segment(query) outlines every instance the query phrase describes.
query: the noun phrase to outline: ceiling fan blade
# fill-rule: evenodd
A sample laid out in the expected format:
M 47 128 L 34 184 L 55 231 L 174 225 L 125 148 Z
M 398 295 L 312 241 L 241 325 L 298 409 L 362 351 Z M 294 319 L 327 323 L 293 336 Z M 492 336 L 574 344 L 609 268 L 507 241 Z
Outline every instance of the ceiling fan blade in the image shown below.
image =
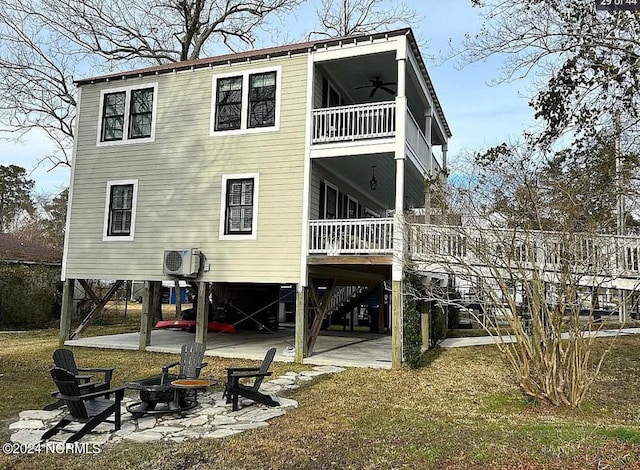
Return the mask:
M 370 88 L 373 86 L 371 85 L 367 85 L 363 86 L 355 87 L 355 89 L 359 89 Z
M 373 97 L 378 89 L 377 87 L 373 87 L 372 90 L 369 95 L 369 98 Z
M 382 83 L 381 86 L 395 85 L 398 83 L 394 82 L 384 82 L 386 83 Z
M 385 86 L 383 86 L 380 88 L 390 94 L 395 95 L 395 91 Z

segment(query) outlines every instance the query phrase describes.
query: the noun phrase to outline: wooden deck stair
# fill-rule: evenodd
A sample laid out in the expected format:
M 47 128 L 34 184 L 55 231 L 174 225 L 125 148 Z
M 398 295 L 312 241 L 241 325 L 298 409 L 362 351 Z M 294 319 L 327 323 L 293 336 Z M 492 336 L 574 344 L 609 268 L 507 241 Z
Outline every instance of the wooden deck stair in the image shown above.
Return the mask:
M 344 319 L 345 315 L 364 302 L 366 299 L 377 287 L 355 286 L 344 286 L 340 292 L 335 291 L 327 315 L 334 319 Z
M 354 308 L 375 288 L 360 286 L 345 286 L 337 287 L 335 278 L 329 283 L 323 295 L 319 295 L 319 290 L 311 283 L 309 292 L 310 294 L 310 304 L 309 309 L 313 314 L 314 319 L 310 329 L 307 347 L 307 353 L 311 355 L 324 320 L 329 315 L 342 315 Z

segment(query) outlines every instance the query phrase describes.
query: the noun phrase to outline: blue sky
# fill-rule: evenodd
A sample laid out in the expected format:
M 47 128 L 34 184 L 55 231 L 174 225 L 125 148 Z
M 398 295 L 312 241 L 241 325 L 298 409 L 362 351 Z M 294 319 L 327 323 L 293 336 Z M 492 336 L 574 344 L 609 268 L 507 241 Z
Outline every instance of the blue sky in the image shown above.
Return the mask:
M 421 50 L 427 59 L 427 65 L 448 121 L 454 135 L 449 144 L 449 155 L 451 159 L 463 150 L 478 150 L 519 136 L 524 129 L 533 123 L 532 112 L 527 105 L 528 82 L 520 81 L 492 86 L 488 84 L 500 76 L 501 59 L 494 58 L 485 63 L 473 64 L 459 69 L 460 64 L 452 60 L 443 62 L 440 57 L 448 52 L 450 38 L 453 44 L 459 44 L 465 33 L 475 33 L 482 22 L 476 9 L 471 8 L 469 0 L 408 0 L 408 4 L 413 7 L 424 20 L 413 28 L 417 37 L 428 42 L 428 48 Z M 37 162 L 52 149 L 42 134 L 32 133 L 21 144 L 0 141 L 0 165 L 15 164 L 25 167 L 36 182 L 36 191 L 43 193 L 56 193 L 68 185 L 69 169 L 62 167 L 51 170 L 48 162 L 37 166 Z M 300 38 L 313 26 L 309 19 L 314 17 L 315 5 L 318 1 L 308 3 L 296 16 L 295 21 L 288 21 L 286 25 L 296 24 L 295 29 L 291 29 L 282 35 Z M 275 45 L 262 42 L 264 46 Z M 434 55 L 435 61 L 428 58 Z

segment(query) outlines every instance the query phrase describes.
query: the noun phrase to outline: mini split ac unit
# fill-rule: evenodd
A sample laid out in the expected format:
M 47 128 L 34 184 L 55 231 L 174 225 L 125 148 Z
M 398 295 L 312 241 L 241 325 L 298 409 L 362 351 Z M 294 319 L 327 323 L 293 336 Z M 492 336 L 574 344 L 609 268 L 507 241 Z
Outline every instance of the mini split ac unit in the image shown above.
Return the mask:
M 165 274 L 189 277 L 195 277 L 198 275 L 200 268 L 200 253 L 198 249 L 192 248 L 185 249 L 164 250 L 163 265 L 163 271 Z

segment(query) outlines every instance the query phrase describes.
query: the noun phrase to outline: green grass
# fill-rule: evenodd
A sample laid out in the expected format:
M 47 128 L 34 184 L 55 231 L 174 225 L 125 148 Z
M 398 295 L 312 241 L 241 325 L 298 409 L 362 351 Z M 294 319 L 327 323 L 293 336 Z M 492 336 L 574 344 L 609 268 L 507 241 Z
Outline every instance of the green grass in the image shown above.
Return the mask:
M 640 468 L 640 375 L 640 337 L 619 337 L 582 409 L 576 410 L 551 408 L 525 399 L 512 381 L 500 354 L 494 346 L 429 351 L 418 370 L 396 370 L 350 369 L 342 373 L 321 378 L 291 393 L 301 406 L 272 421 L 268 429 L 253 430 L 225 439 L 202 439 L 176 443 L 135 444 L 126 442 L 104 447 L 101 454 L 92 456 L 70 455 L 0 456 L 0 467 L 17 469 L 174 468 L 374 469 L 383 468 L 542 468 L 547 469 L 616 468 Z M 48 375 L 51 353 L 57 346 L 57 330 L 1 335 L 0 357 L 0 396 L 0 440 L 7 442 L 9 438 L 7 426 L 21 410 L 39 408 L 50 402 L 51 381 Z M 157 372 L 160 366 L 175 359 L 175 355 L 141 352 L 73 348 L 79 363 L 91 365 L 110 365 L 116 367 L 115 384 Z M 226 366 L 250 361 L 210 358 L 206 374 L 221 378 Z M 274 365 L 276 375 L 302 366 L 278 363 Z M 604 348 L 610 340 L 598 340 L 598 350 Z

